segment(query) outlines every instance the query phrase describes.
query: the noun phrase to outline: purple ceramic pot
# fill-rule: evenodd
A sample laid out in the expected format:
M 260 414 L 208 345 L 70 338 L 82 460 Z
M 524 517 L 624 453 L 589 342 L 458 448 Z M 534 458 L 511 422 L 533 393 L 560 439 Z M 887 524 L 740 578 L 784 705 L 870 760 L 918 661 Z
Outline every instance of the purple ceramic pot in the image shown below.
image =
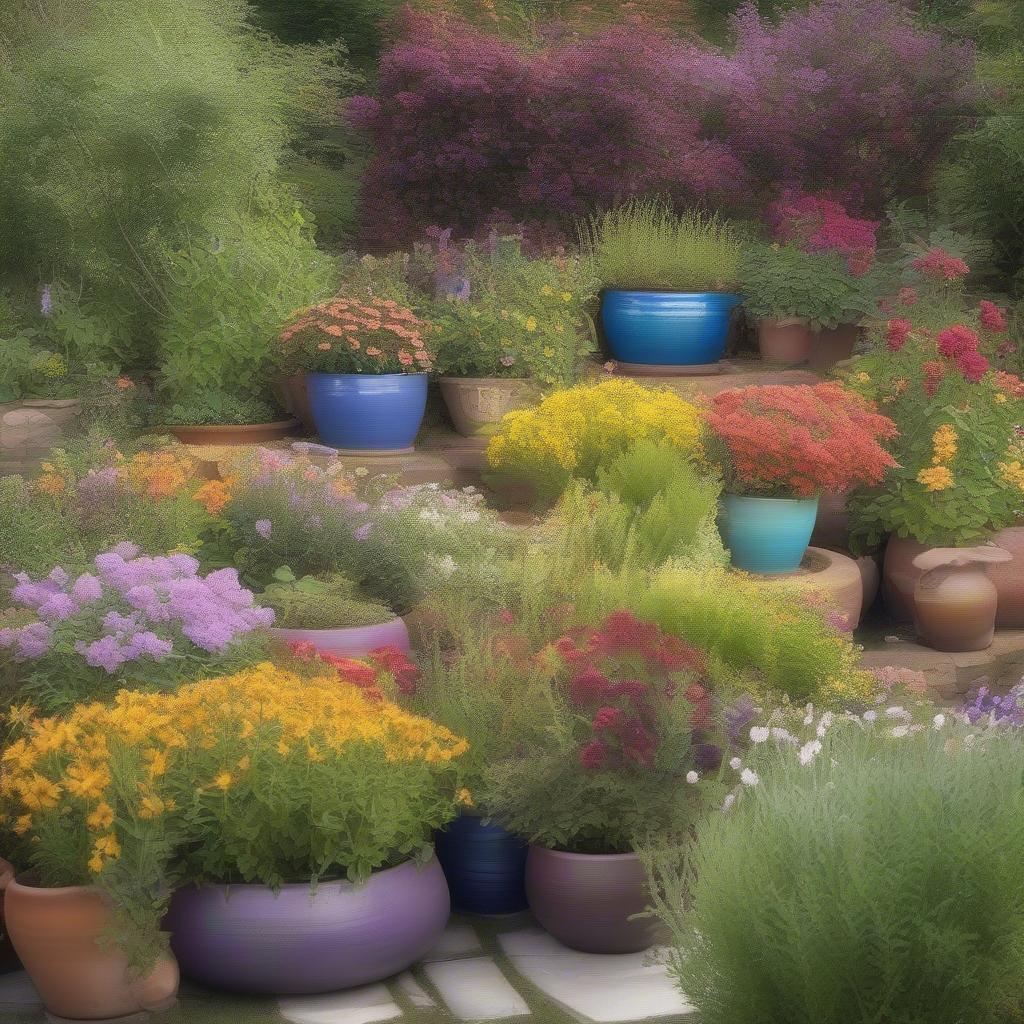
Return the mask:
M 526 892 L 530 909 L 541 925 L 558 940 L 571 948 L 590 953 L 631 953 L 649 948 L 658 938 L 658 923 L 651 918 L 629 921 L 631 915 L 642 913 L 649 904 L 648 881 L 644 867 L 635 854 L 595 855 L 560 852 L 531 845 L 526 862 Z
M 246 993 L 289 994 L 326 992 L 374 982 L 405 970 L 427 952 L 446 925 L 450 913 L 449 893 L 439 861 L 433 857 L 424 868 L 410 862 L 373 874 L 365 884 L 358 887 L 349 882 L 322 882 L 314 892 L 308 884 L 286 885 L 277 893 L 262 885 L 203 886 L 175 892 L 165 924 L 183 974 L 208 987 Z
M 331 629 L 296 629 L 274 628 L 269 631 L 275 638 L 287 643 L 310 642 L 319 651 L 336 655 L 355 658 L 363 656 L 375 649 L 387 646 L 394 646 L 407 655 L 412 654 L 408 631 L 403 618 L 397 617 L 387 622 L 372 626 Z

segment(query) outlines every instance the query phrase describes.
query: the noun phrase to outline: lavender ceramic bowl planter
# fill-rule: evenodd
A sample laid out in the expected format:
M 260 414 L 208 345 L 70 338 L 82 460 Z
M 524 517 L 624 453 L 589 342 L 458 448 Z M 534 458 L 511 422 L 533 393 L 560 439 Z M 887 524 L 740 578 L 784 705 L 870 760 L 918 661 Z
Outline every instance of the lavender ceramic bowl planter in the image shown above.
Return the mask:
M 363 886 L 344 881 L 323 882 L 313 891 L 309 884 L 284 885 L 278 893 L 262 885 L 206 886 L 179 890 L 173 898 L 165 925 L 183 974 L 207 987 L 251 994 L 305 994 L 332 991 L 375 982 L 405 970 L 427 952 L 446 925 L 450 910 L 448 887 L 439 862 L 433 857 L 425 867 L 409 862 L 373 874 Z
M 531 845 L 526 864 L 526 893 L 530 908 L 540 924 L 554 937 L 571 948 L 590 953 L 626 953 L 639 952 L 652 946 L 658 940 L 658 926 L 653 918 L 629 919 L 634 915 L 643 913 L 650 903 L 647 874 L 639 858 L 634 853 L 605 855 L 568 853 Z
M 406 624 L 400 616 L 383 623 L 371 626 L 324 629 L 272 628 L 270 632 L 273 637 L 285 643 L 311 643 L 319 652 L 354 658 L 364 657 L 370 651 L 389 646 L 394 647 L 407 655 L 411 654 L 411 644 Z

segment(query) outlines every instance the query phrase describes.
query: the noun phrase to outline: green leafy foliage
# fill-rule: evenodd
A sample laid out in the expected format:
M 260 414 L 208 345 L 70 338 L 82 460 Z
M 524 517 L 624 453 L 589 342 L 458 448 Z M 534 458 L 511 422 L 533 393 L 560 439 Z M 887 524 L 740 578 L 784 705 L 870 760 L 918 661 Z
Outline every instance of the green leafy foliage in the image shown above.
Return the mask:
M 678 216 L 667 206 L 656 200 L 640 199 L 611 210 L 580 225 L 580 239 L 584 250 L 592 259 L 596 274 L 605 288 L 669 290 L 686 292 L 733 291 L 737 289 L 743 242 L 741 232 L 729 222 L 695 209 Z
M 223 391 L 207 391 L 183 395 L 180 400 L 155 412 L 155 416 L 162 424 L 177 426 L 238 425 L 270 423 L 285 418 L 283 414 L 273 405 L 259 397 L 247 396 L 240 397 Z
M 857 277 L 851 274 L 844 259 L 836 253 L 821 252 L 805 253 L 794 245 L 776 245 L 751 247 L 744 255 L 740 275 L 745 308 L 749 314 L 758 319 L 781 320 L 792 318 L 803 320 L 814 329 L 832 328 L 857 322 L 877 311 L 877 299 L 880 293 L 878 275 L 870 273 Z
M 361 600 L 355 592 L 355 583 L 338 573 L 325 573 L 322 577 L 306 576 L 299 578 L 287 567 L 281 567 L 274 574 L 275 582 L 266 587 L 259 597 L 260 605 L 275 610 L 275 626 L 282 628 L 309 629 L 331 629 L 377 625 L 393 618 L 395 614 L 383 605 Z
M 728 812 L 712 814 L 698 825 L 695 845 L 650 854 L 659 887 L 658 909 L 675 937 L 671 968 L 706 1024 L 849 1024 L 850 1020 L 911 1024 L 991 1024 L 1017 1004 L 1024 947 L 1024 889 L 1019 870 L 1019 851 L 1024 840 L 1024 749 L 1016 732 L 986 732 L 968 739 L 966 727 L 932 728 L 895 740 L 888 725 L 873 732 L 853 723 L 835 725 L 812 764 L 801 764 L 793 747 L 786 746 Z

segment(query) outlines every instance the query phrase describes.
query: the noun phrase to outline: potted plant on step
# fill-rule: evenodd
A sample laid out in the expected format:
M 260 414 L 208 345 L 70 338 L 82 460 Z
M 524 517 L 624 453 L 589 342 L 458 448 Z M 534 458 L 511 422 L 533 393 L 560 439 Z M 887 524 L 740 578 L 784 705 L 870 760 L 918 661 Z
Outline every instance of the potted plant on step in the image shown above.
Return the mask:
M 282 364 L 286 373 L 305 372 L 310 408 L 321 439 L 327 444 L 355 451 L 403 451 L 411 449 L 423 419 L 427 395 L 427 375 L 435 361 L 426 339 L 430 326 L 394 300 L 374 297 L 358 298 L 339 296 L 310 308 L 291 321 L 280 336 Z
M 647 837 L 685 834 L 700 812 L 697 787 L 688 784 L 698 771 L 691 744 L 695 733 L 711 729 L 711 698 L 707 686 L 703 654 L 626 611 L 616 611 L 592 628 L 571 629 L 535 657 L 532 685 L 539 687 L 550 720 L 538 736 L 527 739 L 515 754 L 487 768 L 482 795 L 498 822 L 531 843 L 526 865 L 526 890 L 530 908 L 543 927 L 564 944 L 587 953 L 639 952 L 657 941 L 655 922 L 640 916 L 650 902 L 645 869 L 634 851 Z
M 743 245 L 740 233 L 730 223 L 694 210 L 678 216 L 658 201 L 636 200 L 592 219 L 580 227 L 581 243 L 602 286 L 601 319 L 611 356 L 623 363 L 640 367 L 639 372 L 673 372 L 692 372 L 694 368 L 717 364 L 724 356 L 731 314 L 741 300 L 739 268 Z
M 168 780 L 184 810 L 185 838 L 175 870 L 183 885 L 174 895 L 165 925 L 184 974 L 206 986 L 240 992 L 276 994 L 327 992 L 377 981 L 406 969 L 431 947 L 449 919 L 449 897 L 442 870 L 433 854 L 432 835 L 456 813 L 457 766 L 468 744 L 444 728 L 405 712 L 382 697 L 383 674 L 365 663 L 346 661 L 338 668 L 316 661 L 296 663 L 304 675 L 264 663 L 243 674 L 198 683 L 178 690 L 175 707 L 194 724 L 182 727 L 187 751 Z
M 708 458 L 720 466 L 725 484 L 720 524 L 725 544 L 730 549 L 733 565 L 751 572 L 777 574 L 795 571 L 800 565 L 815 525 L 819 493 L 823 491 L 844 492 L 859 484 L 878 484 L 895 461 L 880 443 L 896 436 L 896 426 L 867 400 L 834 382 L 811 386 L 757 386 L 726 391 L 714 397 L 707 411 Z
M 838 333 L 841 326 L 854 325 L 875 310 L 875 278 L 871 275 L 854 276 L 839 255 L 828 252 L 805 252 L 792 245 L 777 244 L 752 247 L 744 256 L 740 274 L 746 312 L 757 321 L 759 347 L 762 358 L 768 361 L 793 364 L 811 361 L 817 369 L 828 369 L 834 362 L 851 356 L 857 328 Z
M 165 430 L 184 444 L 201 445 L 223 445 L 256 444 L 282 439 L 295 432 L 299 425 L 297 420 L 280 412 L 267 397 L 237 393 L 216 389 L 179 398 L 160 407 L 153 415 L 159 429 Z
M 272 637 L 290 644 L 309 643 L 318 651 L 356 658 L 382 647 L 391 647 L 410 654 L 409 634 L 404 621 L 384 605 L 361 599 L 352 581 L 337 573 L 298 577 L 286 566 L 274 571 L 275 582 L 267 587 L 259 597 L 260 604 L 275 611 L 275 625 L 271 632 Z
M 7 932 L 47 1010 L 57 1017 L 75 1020 L 118 1018 L 171 1005 L 178 989 L 178 968 L 159 925 L 171 891 L 169 861 L 180 836 L 178 809 L 168 792 L 165 766 L 177 750 L 153 745 L 174 727 L 166 718 L 158 719 L 146 701 L 125 699 L 106 706 L 90 702 L 74 707 L 65 717 L 43 718 L 23 709 L 10 717 L 15 727 L 0 762 L 0 800 L 4 815 L 4 848 L 17 868 L 16 878 L 0 871 Z
M 569 386 L 579 378 L 583 359 L 594 348 L 593 325 L 583 306 L 593 293 L 586 266 L 576 257 L 529 259 L 523 254 L 517 237 L 494 237 L 486 248 L 469 244 L 459 253 L 445 244 L 436 255 L 436 297 L 427 307 L 426 315 L 437 328 L 437 368 L 441 390 L 456 430 L 466 436 L 490 433 L 507 412 L 535 403 L 544 388 Z

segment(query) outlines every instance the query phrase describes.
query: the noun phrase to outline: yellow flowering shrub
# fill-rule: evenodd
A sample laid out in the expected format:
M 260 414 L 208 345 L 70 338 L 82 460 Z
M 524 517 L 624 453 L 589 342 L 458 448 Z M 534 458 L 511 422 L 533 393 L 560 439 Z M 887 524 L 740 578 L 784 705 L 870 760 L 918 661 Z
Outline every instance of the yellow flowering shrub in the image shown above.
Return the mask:
M 309 678 L 264 662 L 239 674 L 187 684 L 174 693 L 120 692 L 111 704 L 81 704 L 63 717 L 39 718 L 28 708 L 11 710 L 12 738 L 0 759 L 0 803 L 11 852 L 20 869 L 31 869 L 45 886 L 95 883 L 110 894 L 118 913 L 118 932 L 135 962 L 150 962 L 160 949 L 159 923 L 172 885 L 195 881 L 264 883 L 273 886 L 338 874 L 360 882 L 375 870 L 428 852 L 434 831 L 454 815 L 460 786 L 456 766 L 469 745 L 450 731 L 380 698 L 375 685 L 377 670 L 352 661 L 336 674 Z
M 554 392 L 535 408 L 507 413 L 488 446 L 487 457 L 491 470 L 532 484 L 542 498 L 556 497 L 573 477 L 594 481 L 599 467 L 607 465 L 638 440 L 648 439 L 693 456 L 699 456 L 702 419 L 697 408 L 670 391 L 648 389 L 627 379 L 611 377 L 595 384 L 586 384 Z

